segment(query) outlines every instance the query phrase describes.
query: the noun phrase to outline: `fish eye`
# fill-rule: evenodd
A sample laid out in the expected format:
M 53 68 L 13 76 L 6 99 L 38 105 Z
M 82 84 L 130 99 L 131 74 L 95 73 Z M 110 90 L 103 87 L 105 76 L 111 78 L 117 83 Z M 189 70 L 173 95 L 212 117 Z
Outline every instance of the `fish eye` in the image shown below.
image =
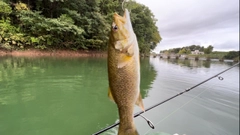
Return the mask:
M 113 28 L 115 30 L 119 29 L 118 28 L 116 24 Z

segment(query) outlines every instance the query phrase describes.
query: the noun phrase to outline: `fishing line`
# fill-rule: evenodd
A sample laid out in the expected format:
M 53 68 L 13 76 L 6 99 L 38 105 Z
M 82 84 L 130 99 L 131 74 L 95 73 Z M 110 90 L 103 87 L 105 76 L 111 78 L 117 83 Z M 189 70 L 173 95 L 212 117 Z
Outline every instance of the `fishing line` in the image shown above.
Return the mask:
M 171 100 L 181 95 L 190 91 L 195 88 L 216 77 L 218 77 L 219 80 L 223 80 L 224 78 L 220 76 L 219 75 L 233 68 L 233 67 L 237 67 L 235 66 L 239 65 L 239 62 L 230 67 L 225 70 L 224 70 L 221 72 L 220 72 L 217 74 L 201 82 L 191 87 L 186 89 L 186 90 L 179 93 L 161 102 L 149 107 L 143 111 L 139 112 L 134 115 L 134 119 L 135 118 L 148 111 L 154 108 Z M 118 122 L 116 123 L 111 125 L 107 127 L 106 128 L 99 131 L 91 135 L 97 135 L 102 133 L 118 125 L 119 125 L 120 122 Z
M 202 94 L 207 90 L 207 88 L 192 98 L 187 102 L 185 103 L 181 106 L 166 116 L 161 120 L 154 125 L 157 125 L 165 120 L 171 116 L 178 111 L 191 102 Z M 147 130 L 144 134 L 148 133 L 150 130 L 151 129 Z M 208 88 L 210 88 L 209 86 Z
M 124 7 L 125 0 L 123 0 L 122 5 L 122 10 L 124 11 L 123 5 Z

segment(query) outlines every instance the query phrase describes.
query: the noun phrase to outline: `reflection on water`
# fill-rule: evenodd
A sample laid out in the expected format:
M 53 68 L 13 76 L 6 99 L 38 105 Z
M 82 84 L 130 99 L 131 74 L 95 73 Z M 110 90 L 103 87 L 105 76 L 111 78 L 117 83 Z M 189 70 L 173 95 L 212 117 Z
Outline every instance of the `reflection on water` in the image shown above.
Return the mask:
M 56 134 L 60 135 L 73 134 L 90 134 L 106 126 L 106 125 L 114 123 L 118 117 L 116 105 L 109 100 L 107 96 L 108 81 L 107 78 L 107 68 L 106 59 L 102 58 L 41 58 L 9 57 L 0 57 L 0 134 L 15 135 L 15 134 L 24 135 L 28 135 L 37 134 L 52 135 Z M 144 98 L 148 95 L 148 91 L 152 82 L 156 76 L 156 72 L 149 63 L 149 59 L 143 59 L 141 67 L 142 80 L 141 81 L 141 92 Z
M 148 91 L 150 90 L 152 82 L 154 81 L 157 73 L 152 64 L 149 63 L 149 59 L 143 58 L 142 58 L 140 62 L 141 62 L 141 69 L 140 67 L 141 73 L 141 80 L 140 84 L 141 94 L 143 98 L 147 97 L 148 95 Z
M 0 135 L 55 135 L 60 135 L 91 134 L 105 127 L 114 123 L 118 118 L 117 109 L 115 104 L 109 101 L 107 94 L 108 83 L 107 76 L 107 68 L 106 59 L 102 58 L 30 58 L 0 57 Z M 152 131 L 142 118 L 135 118 L 136 126 L 140 134 L 158 134 L 165 135 L 177 133 L 191 135 L 227 135 L 235 135 L 239 133 L 239 66 L 221 75 L 225 79 L 221 81 L 214 79 L 198 87 L 192 91 L 154 109 L 144 114 L 148 118 L 154 123 L 156 128 Z M 141 59 L 141 93 L 143 97 L 143 101 L 146 108 L 162 101 L 224 70 L 235 63 L 230 62 L 182 60 L 152 58 L 150 59 Z M 116 134 L 117 127 L 103 134 L 109 135 Z M 141 111 L 137 106 L 134 112 Z
M 61 72 L 65 72 L 58 69 L 69 64 L 67 59 L 64 64 L 64 60 L 57 59 L 41 58 L 36 58 L 30 59 L 32 58 L 18 57 L 14 58 L 10 57 L 0 57 L 0 81 L 2 85 L 1 88 L 3 93 L 4 85 L 7 89 L 11 89 L 11 94 L 0 99 L 0 103 L 5 104 L 17 102 L 19 101 L 15 100 L 13 99 L 20 99 L 15 97 L 16 96 L 21 97 L 22 102 L 27 101 L 34 99 L 34 89 L 31 89 L 38 81 L 46 83 L 50 83 L 47 81 L 51 80 L 51 86 L 58 86 L 59 84 L 64 85 L 64 83 L 72 83 L 73 79 L 81 83 L 82 79 L 90 81 L 86 83 L 92 83 L 88 75 L 83 77 L 80 73 L 73 76 L 69 76 L 59 77 L 59 75 L 56 76 L 54 72 L 53 75 L 46 73 L 46 70 L 53 68 L 57 68 L 56 73 Z M 146 97 L 152 81 L 153 81 L 156 75 L 156 71 L 154 70 L 152 65 L 150 64 L 148 59 L 141 59 L 141 78 L 142 76 L 141 83 L 141 93 L 143 97 Z M 82 67 L 77 67 L 87 74 L 98 74 L 97 72 L 104 70 L 105 72 L 105 79 L 106 77 L 106 69 L 103 60 L 91 60 L 93 65 L 89 65 L 88 60 L 83 60 L 81 63 Z M 27 81 L 26 78 L 30 77 L 32 74 L 37 76 L 36 80 L 37 79 L 41 79 L 35 81 L 34 83 L 32 79 Z M 20 84 L 22 88 L 16 87 L 16 84 Z M 97 63 L 101 63 L 103 67 L 97 65 Z M 105 68 L 101 70 L 98 68 Z M 63 64 L 57 64 L 62 62 Z M 70 89 L 71 86 L 67 89 L 72 90 Z
M 68 58 L 64 59 L 52 58 L 19 58 L 6 57 L 1 58 L 0 67 L 0 134 L 14 135 L 17 134 L 27 135 L 38 134 L 58 134 L 62 135 L 79 133 L 86 134 L 90 134 L 93 130 L 106 125 L 106 123 L 111 123 L 112 119 L 116 119 L 115 106 L 107 99 L 107 83 L 108 85 L 105 59 L 74 59 Z M 106 110 L 110 110 L 107 113 Z M 96 122 L 97 119 L 100 122 Z
M 226 135 L 224 134 L 233 135 L 239 134 L 239 66 L 228 71 L 221 75 L 225 79 L 221 81 L 215 78 L 193 89 L 193 90 L 147 112 L 145 116 L 151 120 L 155 124 L 156 128 L 152 130 L 142 122 L 141 118 L 137 118 L 135 121 L 140 133 L 145 134 L 154 134 L 161 132 L 172 134 L 177 133 L 181 135 L 183 134 L 206 135 Z M 233 62 L 220 62 L 216 61 L 212 62 L 208 61 L 182 60 L 150 58 L 150 62 L 157 72 L 156 78 L 153 82 L 149 91 L 149 96 L 144 101 L 147 107 L 157 103 L 158 103 L 183 91 L 187 88 L 189 88 L 207 79 L 228 68 L 234 64 Z
M 1 86 L 0 91 L 1 92 L 0 99 L 0 104 L 14 104 L 18 102 L 25 102 L 33 100 L 35 97 L 35 91 L 34 89 L 30 89 L 32 85 L 35 85 L 32 83 L 26 83 L 24 82 L 28 82 L 28 80 L 24 80 L 25 76 L 28 76 L 27 72 L 31 71 L 32 72 L 39 73 L 44 72 L 44 69 L 32 66 L 30 62 L 25 59 L 21 58 L 16 58 L 14 61 L 10 58 L 8 58 L 0 57 L 0 62 L 1 60 L 0 67 L 0 82 Z M 21 83 L 21 86 L 17 86 L 18 83 Z
M 194 60 L 190 59 L 192 60 L 177 59 L 160 59 L 162 60 L 172 64 L 174 64 L 182 66 L 193 67 L 191 68 L 197 67 L 201 67 L 210 68 L 211 61 L 202 60 L 198 60 L 197 61 L 195 60 Z

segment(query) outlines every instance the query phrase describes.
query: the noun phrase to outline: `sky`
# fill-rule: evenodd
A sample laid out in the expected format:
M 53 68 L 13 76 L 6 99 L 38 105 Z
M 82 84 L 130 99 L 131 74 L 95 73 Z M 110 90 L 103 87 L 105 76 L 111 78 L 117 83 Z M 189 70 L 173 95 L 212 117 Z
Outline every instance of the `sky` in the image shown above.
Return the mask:
M 239 0 L 135 0 L 139 3 L 143 4 L 148 7 L 152 12 L 157 20 L 158 20 L 156 24 L 160 33 L 162 40 L 157 46 L 154 51 L 158 53 L 159 51 L 174 48 L 187 46 L 194 45 L 198 45 L 206 47 L 210 45 L 214 47 L 213 51 L 239 51 Z

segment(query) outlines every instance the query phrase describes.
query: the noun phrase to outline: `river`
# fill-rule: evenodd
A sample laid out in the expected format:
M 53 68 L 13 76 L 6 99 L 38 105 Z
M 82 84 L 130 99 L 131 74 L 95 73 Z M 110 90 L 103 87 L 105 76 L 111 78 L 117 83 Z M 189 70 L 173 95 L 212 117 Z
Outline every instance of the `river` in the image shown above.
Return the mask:
M 0 135 L 90 135 L 116 122 L 118 118 L 116 105 L 109 100 L 107 96 L 108 83 L 107 76 L 107 67 L 105 58 L 55 58 L 46 57 L 36 58 L 14 57 L 6 56 L 0 58 Z M 154 123 L 156 129 L 151 129 L 143 118 L 139 117 L 134 119 L 138 130 L 141 135 L 172 135 L 176 133 L 180 135 L 239 135 L 239 65 L 226 72 L 220 75 L 224 79 L 222 80 L 215 78 L 197 87 L 190 91 L 143 114 Z M 157 57 L 141 59 L 141 93 L 143 97 L 143 101 L 146 108 L 160 102 L 201 82 L 226 69 L 235 64 L 231 62 L 183 60 L 167 59 L 161 59 Z M 103 135 L 116 134 L 117 129 L 115 128 L 103 133 Z M 135 112 L 141 111 L 137 106 Z

